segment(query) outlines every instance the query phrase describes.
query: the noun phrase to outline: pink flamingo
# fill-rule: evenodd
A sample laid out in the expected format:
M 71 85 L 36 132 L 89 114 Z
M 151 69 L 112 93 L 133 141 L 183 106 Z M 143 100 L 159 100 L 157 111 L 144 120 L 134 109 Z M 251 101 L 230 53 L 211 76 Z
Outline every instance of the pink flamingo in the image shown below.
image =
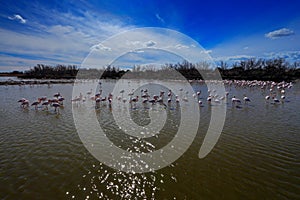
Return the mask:
M 54 102 L 53 104 L 52 102 L 52 106 L 55 108 L 55 112 L 59 113 L 59 110 L 60 104 L 56 102 Z
M 31 105 L 31 106 L 35 106 L 35 110 L 39 109 L 38 108 L 37 106 L 41 103 L 41 99 L 39 98 L 38 97 L 38 101 L 33 102 Z
M 29 102 L 26 98 L 21 104 L 22 107 L 24 108 L 28 108 L 29 106 Z

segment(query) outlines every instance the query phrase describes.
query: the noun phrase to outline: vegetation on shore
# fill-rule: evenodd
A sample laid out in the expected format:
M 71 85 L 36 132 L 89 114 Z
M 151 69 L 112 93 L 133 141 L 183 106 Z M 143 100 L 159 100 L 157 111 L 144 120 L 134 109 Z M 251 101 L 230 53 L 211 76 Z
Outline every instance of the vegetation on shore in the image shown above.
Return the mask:
M 282 58 L 277 58 L 268 60 L 260 59 L 251 59 L 235 63 L 230 66 L 224 62 L 220 62 L 220 65 L 215 69 L 210 69 L 209 64 L 204 62 L 195 64 L 184 61 L 185 62 L 174 64 L 166 64 L 158 69 L 151 65 L 145 66 L 135 66 L 130 70 L 124 70 L 117 67 L 111 66 L 101 69 L 80 69 L 80 73 L 78 73 L 79 69 L 76 65 L 71 65 L 67 66 L 63 65 L 52 66 L 39 64 L 19 75 L 20 78 L 52 79 L 69 79 L 80 78 L 84 79 L 89 78 L 99 78 L 120 79 L 125 73 L 127 78 L 145 78 L 149 77 L 153 78 L 157 78 L 159 73 L 167 73 L 171 70 L 175 70 L 181 73 L 188 80 L 203 79 L 202 74 L 214 74 L 218 69 L 223 79 L 248 80 L 259 80 L 282 81 L 292 81 L 300 78 L 300 62 L 289 63 Z

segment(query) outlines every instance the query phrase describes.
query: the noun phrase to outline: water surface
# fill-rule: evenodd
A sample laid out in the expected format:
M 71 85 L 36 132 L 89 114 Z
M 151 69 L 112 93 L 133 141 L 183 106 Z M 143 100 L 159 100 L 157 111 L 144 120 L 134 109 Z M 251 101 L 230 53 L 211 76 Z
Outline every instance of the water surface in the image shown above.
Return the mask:
M 1 129 L 0 138 L 1 147 L 0 156 L 1 176 L 0 195 L 1 199 L 82 199 L 86 198 L 125 199 L 143 198 L 170 199 L 300 199 L 300 170 L 300 123 L 300 114 L 299 109 L 300 103 L 300 85 L 295 83 L 292 89 L 286 91 L 286 103 L 275 105 L 265 102 L 264 97 L 270 92 L 256 88 L 226 87 L 230 98 L 234 95 L 242 99 L 244 93 L 251 98 L 251 102 L 247 105 L 242 104 L 239 108 L 233 107 L 228 102 L 225 124 L 220 139 L 210 154 L 203 159 L 198 158 L 199 150 L 208 127 L 210 116 L 211 106 L 206 103 L 207 94 L 205 85 L 197 83 L 192 83 L 192 87 L 197 91 L 201 90 L 203 105 L 200 109 L 201 118 L 197 135 L 189 149 L 173 164 L 160 170 L 143 174 L 136 174 L 120 172 L 106 166 L 93 157 L 83 145 L 77 133 L 74 123 L 72 111 L 72 84 L 65 84 L 24 86 L 0 86 L 1 101 L 0 108 L 0 125 Z M 158 112 L 167 112 L 169 121 L 157 137 L 149 139 L 149 145 L 145 144 L 143 151 L 149 151 L 163 147 L 173 138 L 177 130 L 179 115 L 178 108 L 175 103 L 165 109 L 159 105 L 148 105 L 144 107 L 141 103 L 137 103 L 132 110 L 131 116 L 135 122 L 144 125 L 150 122 L 147 109 L 154 109 Z M 136 146 L 133 139 L 121 133 L 115 125 L 108 102 L 107 103 L 97 109 L 98 120 L 110 139 L 119 147 L 128 150 L 135 151 Z M 35 110 L 33 106 L 28 109 L 22 109 L 17 102 L 21 98 L 27 98 L 32 102 L 40 96 L 52 97 L 55 92 L 60 92 L 66 99 L 64 107 L 60 109 L 60 114 L 56 114 L 51 107 L 49 111 Z M 78 105 L 76 109 L 85 113 L 95 111 L 95 105 L 88 99 L 85 103 Z M 113 89 L 115 81 L 102 81 L 102 89 L 105 96 Z M 188 94 L 190 102 L 181 102 L 181 108 L 188 107 L 193 99 L 192 94 Z M 123 102 L 113 101 L 122 114 L 124 107 Z M 84 96 L 91 86 L 87 83 L 82 83 Z M 153 89 L 153 94 L 162 89 L 158 87 Z M 180 88 L 181 82 L 173 82 Z

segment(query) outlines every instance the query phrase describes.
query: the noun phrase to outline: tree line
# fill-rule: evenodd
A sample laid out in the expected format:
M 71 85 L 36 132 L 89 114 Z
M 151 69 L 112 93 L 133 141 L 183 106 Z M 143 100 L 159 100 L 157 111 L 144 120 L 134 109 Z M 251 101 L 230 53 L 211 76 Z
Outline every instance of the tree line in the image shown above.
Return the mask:
M 195 63 L 196 64 L 185 61 L 180 63 L 172 64 L 165 64 L 159 67 L 151 65 L 142 66 L 136 65 L 130 69 L 126 70 L 113 66 L 108 66 L 101 69 L 87 69 L 89 68 L 80 69 L 80 74 L 78 66 L 72 65 L 62 65 L 52 66 L 39 64 L 19 75 L 24 78 L 51 79 L 73 79 L 77 78 L 84 79 L 96 79 L 101 78 L 106 79 L 132 78 L 150 78 L 154 79 L 159 78 L 164 74 L 164 78 L 173 78 L 170 76 L 166 76 L 174 69 L 187 79 L 192 80 L 212 78 L 214 73 L 219 72 L 223 79 L 248 80 L 292 81 L 300 78 L 300 62 L 295 62 L 291 64 L 282 58 L 276 58 L 267 60 L 261 59 L 253 59 L 237 62 L 231 65 L 225 62 L 220 62 L 218 68 L 211 69 L 210 64 L 205 62 Z M 202 77 L 204 73 L 206 77 Z

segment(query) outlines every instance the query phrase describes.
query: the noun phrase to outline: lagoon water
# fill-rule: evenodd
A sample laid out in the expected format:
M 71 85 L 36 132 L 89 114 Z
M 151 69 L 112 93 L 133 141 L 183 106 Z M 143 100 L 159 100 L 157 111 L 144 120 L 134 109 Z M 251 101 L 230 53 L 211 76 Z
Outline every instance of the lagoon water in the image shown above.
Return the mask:
M 202 90 L 203 105 L 200 109 L 200 121 L 197 135 L 188 149 L 180 158 L 170 165 L 159 170 L 142 174 L 120 172 L 109 167 L 94 158 L 84 146 L 76 130 L 72 112 L 90 113 L 95 111 L 94 104 L 89 100 L 79 105 L 71 104 L 73 84 L 55 84 L 50 87 L 46 85 L 6 86 L 0 86 L 0 126 L 1 130 L 0 137 L 1 148 L 0 153 L 0 173 L 1 177 L 0 192 L 0 199 L 95 199 L 99 198 L 108 199 L 294 199 L 300 199 L 300 84 L 296 83 L 291 89 L 286 90 L 286 98 L 285 103 L 276 105 L 266 103 L 264 97 L 270 93 L 259 88 L 226 87 L 230 99 L 234 94 L 241 99 L 245 93 L 251 98 L 251 102 L 247 105 L 242 104 L 239 108 L 231 106 L 231 102 L 226 104 L 226 119 L 221 136 L 212 151 L 204 159 L 199 159 L 198 154 L 209 124 L 211 107 L 220 105 L 208 105 L 206 101 L 207 95 L 205 84 L 192 83 L 192 87 L 197 91 Z M 150 141 L 152 148 L 161 148 L 173 138 L 178 128 L 178 120 L 180 116 L 175 103 L 165 108 L 159 105 L 148 105 L 144 107 L 141 103 L 137 103 L 132 110 L 131 116 L 136 123 L 147 124 L 149 120 L 148 109 L 154 109 L 158 112 L 167 112 L 169 119 L 158 136 Z M 123 134 L 115 127 L 113 118 L 108 103 L 97 108 L 96 115 L 99 122 L 112 142 L 121 148 L 126 149 L 135 148 L 134 141 Z M 52 97 L 55 92 L 60 92 L 65 98 L 64 107 L 60 109 L 60 114 L 55 114 L 52 107 L 49 111 L 35 110 L 33 106 L 28 109 L 22 109 L 17 102 L 21 98 L 27 98 L 32 102 L 39 97 L 44 96 Z M 103 94 L 107 95 L 113 88 L 116 81 L 102 81 Z M 192 106 L 188 103 L 194 100 L 191 93 L 188 102 L 181 102 L 181 108 Z M 88 83 L 81 83 L 83 87 L 83 95 L 91 87 Z M 124 104 L 114 99 L 113 104 L 118 105 L 121 114 Z M 153 90 L 157 93 L 161 88 L 157 84 Z M 180 82 L 173 82 L 177 88 L 182 87 Z M 137 95 L 141 95 L 138 89 Z

